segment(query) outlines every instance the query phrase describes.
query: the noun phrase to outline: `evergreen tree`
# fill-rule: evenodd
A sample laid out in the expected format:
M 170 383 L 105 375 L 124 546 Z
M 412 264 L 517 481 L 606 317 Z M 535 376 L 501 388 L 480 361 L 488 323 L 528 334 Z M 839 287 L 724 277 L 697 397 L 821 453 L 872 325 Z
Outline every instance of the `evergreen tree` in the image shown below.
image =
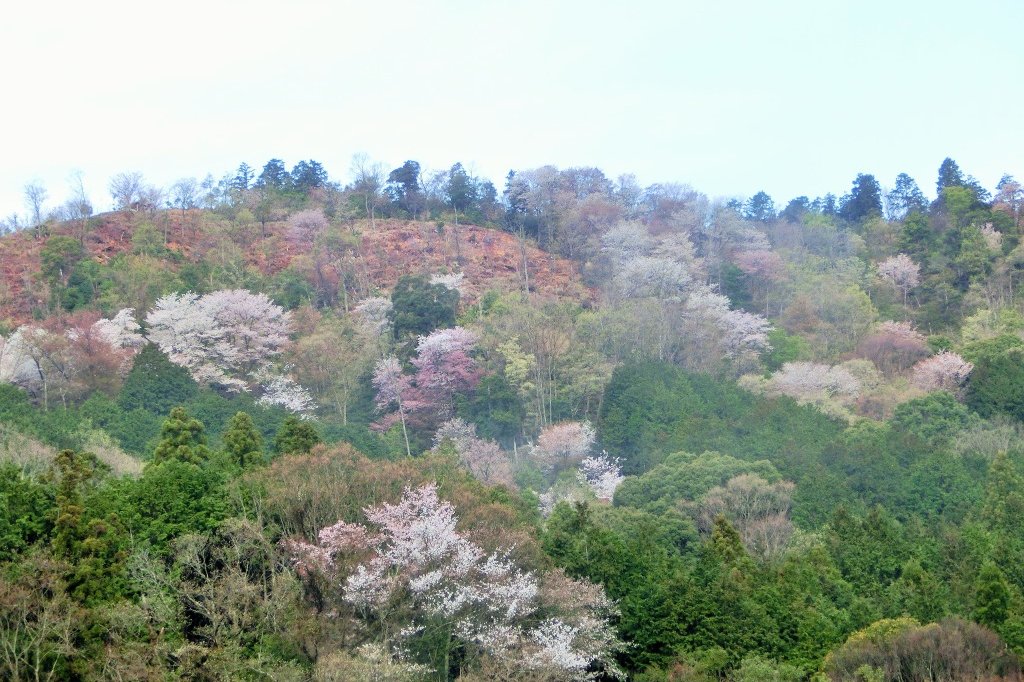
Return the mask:
M 234 177 L 231 182 L 232 188 L 240 191 L 244 191 L 248 189 L 252 183 L 254 175 L 254 170 L 248 164 L 243 162 L 238 168 Z
M 262 459 L 263 453 L 263 444 L 262 437 L 249 414 L 244 412 L 238 412 L 229 420 L 222 438 L 225 450 L 232 461 L 242 467 Z
M 437 328 L 447 328 L 455 325 L 459 294 L 457 290 L 450 289 L 440 284 L 430 284 L 426 277 L 405 275 L 399 279 L 392 292 L 392 309 L 390 315 L 393 326 L 394 338 L 401 343 L 408 338 L 428 334 Z
M 880 216 L 882 211 L 881 188 L 874 176 L 869 174 L 858 174 L 853 183 L 851 194 L 844 198 L 839 214 L 844 219 L 850 222 L 859 222 L 873 216 Z
M 963 175 L 957 163 L 951 157 L 946 157 L 940 165 L 936 186 L 937 190 L 937 194 L 941 199 L 943 190 L 949 187 L 959 187 L 964 185 L 964 180 Z
M 764 222 L 768 222 L 775 219 L 776 215 L 774 203 L 770 195 L 763 191 L 759 191 L 746 202 L 743 207 L 743 216 L 749 220 Z
M 976 622 L 996 630 L 1007 620 L 1010 603 L 1010 590 L 1002 572 L 995 563 L 989 561 L 983 565 L 978 575 L 976 586 L 975 609 L 974 613 Z
M 983 512 L 983 517 L 992 531 L 997 533 L 1024 536 L 1020 522 L 1024 517 L 1024 479 L 1017 471 L 1012 461 L 1004 451 L 995 457 L 989 469 Z
M 928 204 L 926 199 L 914 179 L 905 173 L 900 173 L 896 179 L 894 188 L 886 196 L 887 208 L 889 220 L 900 220 L 912 213 L 924 211 Z
M 301 420 L 294 416 L 289 416 L 284 421 L 275 438 L 275 451 L 281 454 L 308 453 L 316 445 L 323 441 L 311 423 Z
M 72 561 L 77 557 L 84 534 L 84 515 L 83 488 L 100 474 L 103 466 L 93 454 L 66 449 L 60 452 L 55 459 L 53 465 L 59 481 L 55 492 L 54 529 L 53 547 L 57 556 Z
M 408 159 L 402 166 L 391 171 L 384 191 L 398 208 L 405 211 L 411 216 L 415 218 L 423 204 L 424 196 L 419 182 L 420 170 L 420 163 Z
M 459 212 L 464 213 L 476 204 L 478 197 L 478 186 L 472 177 L 466 172 L 461 163 L 457 163 L 449 169 L 445 190 L 448 205 L 455 211 L 457 225 Z
M 170 461 L 186 462 L 199 465 L 208 460 L 210 453 L 206 443 L 203 424 L 198 420 L 189 416 L 184 407 L 175 407 L 163 425 L 161 432 L 161 439 L 154 452 L 153 463 L 158 464 Z
M 779 215 L 779 218 L 792 223 L 799 223 L 806 214 L 812 210 L 812 204 L 807 196 L 800 196 L 791 200 L 782 211 Z
M 284 162 L 279 159 L 271 159 L 264 167 L 255 184 L 256 187 L 274 189 L 286 189 L 289 185 L 291 181 L 291 177 L 288 173 L 285 167 Z
M 165 415 L 175 406 L 186 402 L 194 397 L 198 392 L 198 386 L 185 369 L 172 363 L 164 353 L 154 344 L 147 344 L 135 358 L 131 370 L 126 378 L 118 397 L 118 405 L 126 412 L 140 408 L 157 415 Z
M 326 186 L 330 180 L 327 172 L 321 164 L 315 160 L 299 161 L 291 171 L 291 183 L 294 187 L 306 190 Z

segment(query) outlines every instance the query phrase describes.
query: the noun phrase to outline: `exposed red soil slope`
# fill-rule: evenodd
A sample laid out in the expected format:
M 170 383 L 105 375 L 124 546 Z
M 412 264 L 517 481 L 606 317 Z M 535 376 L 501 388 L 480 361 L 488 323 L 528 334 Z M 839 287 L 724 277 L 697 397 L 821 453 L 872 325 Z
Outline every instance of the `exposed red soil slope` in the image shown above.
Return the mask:
M 317 260 L 336 275 L 343 263 L 357 271 L 364 287 L 387 292 L 402 274 L 465 273 L 464 300 L 471 304 L 486 290 L 523 290 L 524 282 L 523 266 L 526 262 L 531 292 L 550 297 L 592 300 L 595 293 L 582 285 L 573 263 L 544 252 L 527 242 L 524 249 L 516 237 L 498 230 L 469 225 L 438 227 L 435 223 L 377 219 L 374 225 L 364 220 L 344 226 L 341 244 L 320 250 Z M 206 211 L 161 211 L 154 214 L 110 213 L 93 217 L 85 231 L 84 244 L 87 255 L 105 264 L 118 255 L 132 251 L 132 237 L 139 225 L 150 224 L 167 242 L 167 247 L 184 255 L 186 260 L 197 261 L 226 234 L 246 233 L 235 237 L 250 264 L 270 276 L 290 266 L 295 258 L 308 262 L 311 247 L 288 239 L 286 223 L 268 223 L 264 239 L 260 224 L 232 232 L 232 224 Z M 31 319 L 33 310 L 45 306 L 46 288 L 40 281 L 40 250 L 48 238 L 58 235 L 81 236 L 81 224 L 51 225 L 42 237 L 29 230 L 0 237 L 0 318 L 17 324 Z M 167 268 L 178 267 L 167 260 Z

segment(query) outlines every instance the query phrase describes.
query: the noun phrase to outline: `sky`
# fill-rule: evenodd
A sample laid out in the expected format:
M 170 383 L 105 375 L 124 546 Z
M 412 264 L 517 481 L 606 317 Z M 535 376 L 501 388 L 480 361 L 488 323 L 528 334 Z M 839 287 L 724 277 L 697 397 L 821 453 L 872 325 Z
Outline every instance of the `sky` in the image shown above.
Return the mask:
M 140 171 L 149 183 L 165 187 L 184 177 L 222 176 L 244 162 L 258 169 L 270 158 L 321 161 L 335 181 L 347 182 L 352 155 L 364 152 L 390 170 L 410 158 L 433 170 L 458 162 L 501 187 L 508 170 L 543 166 L 598 166 L 610 177 L 632 172 L 641 183 L 682 182 L 713 197 L 747 197 L 763 189 L 781 206 L 793 196 L 847 192 L 856 173 L 873 173 L 885 188 L 906 171 L 932 196 L 938 166 L 947 155 L 991 190 L 1004 172 L 1024 176 L 1024 90 L 1018 85 L 1024 60 L 1024 4 L 1018 0 L 916 0 L 582 1 L 392 0 L 388 2 L 306 1 L 66 2 L 62 0 L 6 6 L 0 29 L 0 93 L 0 217 L 27 213 L 22 189 L 31 181 L 45 185 L 51 209 L 68 197 L 68 177 L 78 171 L 97 212 L 110 209 L 108 178 L 121 171 Z

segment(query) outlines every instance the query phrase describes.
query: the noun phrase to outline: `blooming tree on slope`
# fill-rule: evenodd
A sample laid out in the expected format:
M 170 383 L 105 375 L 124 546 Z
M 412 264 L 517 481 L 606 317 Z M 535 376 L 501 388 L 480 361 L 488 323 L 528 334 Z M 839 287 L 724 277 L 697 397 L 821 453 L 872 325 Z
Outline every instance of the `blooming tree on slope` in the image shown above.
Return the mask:
M 900 254 L 890 257 L 878 263 L 877 267 L 880 276 L 903 293 L 903 304 L 906 305 L 909 291 L 918 285 L 920 281 L 920 266 L 905 254 Z
M 584 458 L 580 464 L 578 475 L 579 480 L 590 488 L 599 500 L 609 501 L 613 499 L 615 491 L 624 479 L 618 458 L 611 458 L 604 452 L 601 456 Z
M 975 366 L 956 353 L 945 351 L 917 363 L 913 369 L 913 384 L 926 391 L 946 390 L 955 394 L 959 392 Z
M 571 466 L 584 459 L 590 452 L 596 440 L 596 432 L 588 422 L 561 422 L 544 428 L 541 432 L 531 454 L 541 467 L 550 470 L 558 470 Z
M 422 426 L 438 423 L 452 417 L 455 393 L 472 390 L 479 381 L 481 374 L 476 362 L 470 355 L 478 339 L 476 334 L 461 327 L 435 331 L 419 338 L 416 355 L 410 360 L 415 372 L 412 376 L 403 374 L 400 361 L 395 357 L 384 358 L 377 364 L 372 382 L 377 390 L 376 404 L 383 417 L 376 422 L 376 428 L 385 429 L 401 421 L 405 432 L 410 419 Z
M 450 653 L 458 648 L 511 661 L 523 672 L 552 671 L 559 679 L 584 680 L 597 678 L 599 670 L 618 675 L 612 657 L 619 645 L 607 620 L 614 608 L 598 587 L 582 581 L 573 581 L 558 572 L 542 576 L 519 568 L 506 553 L 488 553 L 458 530 L 454 505 L 438 498 L 436 483 L 413 489 L 406 488 L 400 501 L 363 510 L 371 526 L 341 521 L 320 531 L 316 545 L 296 539 L 283 542 L 301 575 L 322 575 L 342 586 L 341 597 L 357 618 L 380 630 L 385 644 L 401 654 L 420 638 L 446 631 L 449 643 L 431 657 L 434 668 L 447 670 Z M 544 604 L 553 584 L 564 594 L 560 603 Z
M 476 434 L 476 426 L 456 417 L 441 425 L 434 436 L 434 452 L 448 443 L 452 445 L 461 462 L 476 478 L 485 483 L 496 484 L 513 485 L 512 460 L 495 441 L 480 439 Z
M 312 400 L 289 379 L 279 376 L 271 370 L 272 364 L 289 342 L 292 329 L 291 315 L 275 304 L 265 294 L 236 289 L 217 291 L 201 296 L 191 292 L 180 294 L 173 293 L 159 299 L 147 316 L 148 336 L 173 362 L 187 369 L 196 382 L 220 386 L 232 391 L 250 391 L 254 384 L 263 384 L 264 403 L 281 405 L 291 409 L 311 410 Z

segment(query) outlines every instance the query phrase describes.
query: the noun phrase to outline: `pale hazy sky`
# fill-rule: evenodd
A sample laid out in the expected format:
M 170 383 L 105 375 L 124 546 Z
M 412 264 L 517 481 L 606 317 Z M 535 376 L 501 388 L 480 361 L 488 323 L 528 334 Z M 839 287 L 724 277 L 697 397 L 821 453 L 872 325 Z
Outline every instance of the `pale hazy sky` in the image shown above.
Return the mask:
M 641 183 L 683 182 L 714 196 L 748 196 L 764 188 L 780 206 L 794 196 L 846 192 L 857 172 L 871 172 L 887 187 L 899 172 L 909 172 L 930 195 L 941 159 L 950 156 L 991 190 L 1004 171 L 1024 176 L 1022 68 L 1024 5 L 1020 0 L 692 1 L 560 1 L 218 2 L 18 2 L 1 19 L 0 216 L 26 212 L 21 189 L 32 179 L 47 185 L 51 207 L 66 198 L 68 174 L 79 169 L 97 211 L 110 208 L 106 181 L 118 171 L 140 170 L 149 182 L 165 186 L 184 176 L 222 175 L 244 161 L 259 169 L 269 158 L 319 160 L 336 180 L 346 181 L 351 155 L 362 151 L 392 168 L 411 158 L 434 170 L 460 161 L 501 188 L 506 171 L 544 165 L 601 167 L 608 176 L 634 172 Z

